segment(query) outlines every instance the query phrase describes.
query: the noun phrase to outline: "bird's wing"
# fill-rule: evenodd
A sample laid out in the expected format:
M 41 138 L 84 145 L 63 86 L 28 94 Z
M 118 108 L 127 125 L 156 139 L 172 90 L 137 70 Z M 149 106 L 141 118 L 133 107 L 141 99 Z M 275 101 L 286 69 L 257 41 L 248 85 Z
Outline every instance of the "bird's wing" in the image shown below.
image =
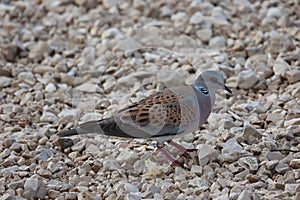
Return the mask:
M 129 134 L 133 134 L 137 138 L 142 131 L 144 133 L 143 137 L 155 137 L 162 136 L 179 134 L 185 131 L 195 124 L 195 128 L 199 126 L 195 123 L 199 121 L 199 108 L 196 96 L 194 90 L 190 87 L 184 87 L 179 90 L 175 89 L 169 89 L 158 92 L 147 97 L 120 110 L 116 116 L 114 121 L 117 123 L 117 127 Z

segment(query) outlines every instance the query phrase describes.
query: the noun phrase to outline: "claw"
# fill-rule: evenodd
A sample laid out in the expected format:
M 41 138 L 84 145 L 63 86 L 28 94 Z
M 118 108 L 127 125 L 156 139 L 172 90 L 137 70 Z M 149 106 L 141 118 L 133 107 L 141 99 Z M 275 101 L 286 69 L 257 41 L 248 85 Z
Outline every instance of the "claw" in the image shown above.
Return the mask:
M 171 156 L 162 146 L 158 146 L 158 148 L 162 154 L 164 154 L 165 157 L 170 161 L 171 161 L 171 165 L 175 166 L 179 166 L 183 168 L 184 168 L 184 164 L 180 162 Z
M 170 161 L 172 166 L 179 166 L 183 168 L 185 168 L 184 165 L 184 163 L 182 163 L 174 158 L 163 148 L 163 144 L 162 143 L 158 143 L 157 147 L 166 158 Z M 177 143 L 172 141 L 173 140 L 169 140 L 168 143 L 169 144 L 177 148 L 182 155 L 187 158 L 191 158 L 189 152 L 194 152 L 199 150 L 197 149 L 187 149 L 182 146 L 181 145 Z
M 179 144 L 171 140 L 170 140 L 166 142 L 169 142 L 167 143 L 175 147 L 180 151 L 178 152 L 181 152 L 183 156 L 187 158 L 191 158 L 190 154 L 188 153 L 190 152 L 194 152 L 199 150 L 197 149 L 187 149 Z

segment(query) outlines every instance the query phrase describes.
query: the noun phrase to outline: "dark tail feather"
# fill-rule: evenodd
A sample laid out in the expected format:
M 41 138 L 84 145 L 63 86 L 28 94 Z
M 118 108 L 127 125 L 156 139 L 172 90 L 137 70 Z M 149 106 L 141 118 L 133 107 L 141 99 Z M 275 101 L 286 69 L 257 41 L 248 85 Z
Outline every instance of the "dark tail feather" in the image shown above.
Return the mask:
M 106 118 L 106 119 L 90 121 L 80 124 L 78 128 L 68 130 L 58 133 L 57 135 L 61 137 L 66 137 L 76 135 L 86 134 L 93 133 L 103 134 L 109 136 L 113 136 L 127 138 L 147 138 L 151 136 L 146 132 L 139 130 L 135 127 L 130 125 L 126 126 L 123 131 L 114 120 L 114 118 Z
M 94 121 L 90 121 L 80 124 L 78 128 L 74 129 L 70 129 L 70 130 L 63 131 L 57 134 L 58 136 L 62 137 L 66 137 L 75 135 L 84 134 L 93 133 L 104 134 L 104 133 L 100 125 L 99 124 L 100 121 L 96 120 Z
M 62 137 L 66 137 L 76 135 L 78 135 L 78 133 L 77 129 L 72 129 L 64 131 L 63 131 L 57 134 L 58 136 Z

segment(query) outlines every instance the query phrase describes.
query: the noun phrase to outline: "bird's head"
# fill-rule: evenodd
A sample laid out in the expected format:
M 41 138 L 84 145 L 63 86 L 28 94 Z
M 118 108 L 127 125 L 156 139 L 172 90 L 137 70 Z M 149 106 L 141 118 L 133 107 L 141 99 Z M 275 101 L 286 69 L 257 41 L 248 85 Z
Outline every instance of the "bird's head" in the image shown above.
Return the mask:
M 224 89 L 231 94 L 232 94 L 232 91 L 226 86 L 224 82 L 224 78 L 221 73 L 216 71 L 210 70 L 206 71 L 205 71 L 199 75 L 194 84 L 195 89 L 196 88 L 200 88 L 202 87 L 208 89 L 209 92 L 213 94 L 214 94 L 216 90 L 220 89 Z

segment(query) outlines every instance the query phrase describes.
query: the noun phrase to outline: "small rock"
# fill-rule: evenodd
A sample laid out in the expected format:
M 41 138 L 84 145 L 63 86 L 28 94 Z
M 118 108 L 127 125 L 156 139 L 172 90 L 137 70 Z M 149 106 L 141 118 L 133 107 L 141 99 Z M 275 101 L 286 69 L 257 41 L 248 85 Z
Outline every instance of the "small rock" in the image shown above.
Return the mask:
M 300 79 L 300 70 L 296 69 L 293 69 L 288 71 L 287 70 L 286 75 L 285 73 L 287 79 L 290 84 L 292 84 L 299 81 Z
M 27 81 L 31 82 L 34 81 L 35 77 L 33 73 L 31 72 L 21 72 L 20 74 L 19 72 L 18 79 L 18 80 Z
M 202 174 L 202 170 L 203 171 L 201 166 L 197 165 L 192 165 L 191 172 L 194 173 L 199 176 Z
M 152 185 L 147 185 L 147 188 L 145 192 L 143 193 L 146 194 L 145 197 L 147 197 L 147 195 L 151 196 L 156 195 L 154 194 L 158 194 L 162 191 L 161 190 L 158 186 L 154 185 L 150 184 Z
M 106 81 L 103 85 L 104 90 L 108 92 L 112 90 L 115 86 L 115 82 L 112 80 L 106 80 Z
M 292 119 L 295 118 L 300 117 L 300 109 L 298 108 L 292 108 L 288 110 L 288 114 L 286 118 L 286 119 L 290 120 L 288 119 Z
M 275 168 L 275 172 L 276 171 L 281 174 L 284 174 L 287 170 L 288 172 L 289 168 L 288 164 L 284 163 L 283 161 L 279 161 L 279 162 Z
M 84 83 L 76 87 L 77 90 L 84 92 L 90 93 L 94 93 L 99 92 L 97 93 L 101 93 L 104 91 L 96 84 L 95 84 L 87 82 L 88 83 Z
M 177 22 L 183 22 L 187 20 L 187 14 L 183 12 L 178 12 L 176 13 L 171 16 L 171 20 Z
M 141 197 L 140 193 L 128 193 L 130 194 L 126 194 L 124 198 L 124 200 L 140 200 L 141 198 Z
M 4 56 L 8 62 L 14 62 L 16 58 L 18 53 L 18 49 L 17 45 L 10 44 L 12 45 L 0 46 L 3 48 L 1 48 L 4 55 Z
M 47 195 L 47 191 L 46 189 L 40 180 L 36 178 L 28 178 L 25 182 L 24 187 L 24 191 L 23 196 L 28 199 L 34 199 L 38 198 L 41 199 L 45 199 L 46 195 Z
M 116 85 L 116 90 L 117 90 L 122 87 L 131 88 L 133 87 L 136 82 L 137 82 L 139 81 L 135 78 L 131 76 L 124 76 L 120 78 L 119 78 Z
M 279 161 L 277 160 L 270 160 L 272 161 L 267 161 L 266 164 L 267 169 L 274 169 L 276 165 L 277 165 Z
M 121 167 L 117 161 L 113 159 L 106 159 L 103 163 L 103 167 L 104 167 L 109 170 L 113 170 L 120 171 Z
M 52 113 L 48 112 L 43 112 L 43 114 L 40 119 L 41 122 L 57 122 L 58 119 L 56 115 Z
M 95 120 L 101 120 L 103 117 L 103 115 L 99 113 L 93 112 L 91 113 L 86 113 L 81 119 L 82 122 L 85 122 Z
M 58 197 L 61 193 L 61 192 L 53 190 L 50 189 L 48 192 L 48 196 L 52 199 L 57 199 Z M 66 198 L 66 199 L 71 200 L 71 199 Z
M 246 70 L 245 70 L 241 72 L 240 72 L 237 78 L 237 84 L 239 88 L 244 89 L 249 89 L 256 85 L 259 81 L 259 79 L 256 75 L 254 71 L 250 69 Z
M 11 71 L 10 71 L 6 69 L 0 68 L 0 77 L 3 76 L 7 77 L 11 77 L 12 76 Z
M 173 13 L 173 11 L 174 10 L 170 9 L 170 7 L 166 6 L 162 6 L 160 9 L 161 13 L 161 16 L 164 17 L 168 17 L 172 15 Z
M 120 163 L 122 164 L 123 163 L 128 163 L 132 165 L 133 165 L 133 163 L 139 159 L 139 157 L 136 153 L 131 151 L 123 150 L 123 152 L 122 150 L 118 156 L 117 156 L 116 160 Z
M 194 178 L 190 180 L 189 179 L 188 185 L 194 187 L 198 187 L 202 189 L 208 189 L 209 187 L 209 182 L 206 180 L 204 180 L 198 177 L 196 177 Z
M 133 168 L 133 169 L 139 173 L 143 173 L 145 168 L 145 164 L 144 160 L 138 160 L 134 163 Z
M 250 171 L 254 171 L 258 170 L 258 163 L 256 158 L 254 157 L 244 157 L 240 158 L 238 162 L 239 162 L 240 166 L 244 167 L 246 169 L 250 169 Z
M 222 144 L 223 150 L 222 148 L 221 159 L 224 162 L 228 161 L 229 162 L 237 161 L 241 156 L 241 154 L 243 151 L 243 149 L 234 138 L 230 138 L 226 143 Z
M 110 8 L 118 5 L 118 1 L 116 0 L 103 0 L 103 4 L 106 8 Z
M 2 144 L 3 147 L 6 148 L 10 148 L 12 144 L 16 142 L 17 141 L 13 138 L 5 138 Z
M 109 38 L 113 38 L 113 39 L 122 37 L 123 36 L 120 31 L 119 29 L 115 28 L 109 28 L 107 29 L 102 32 L 101 39 L 103 40 Z
M 85 193 L 89 191 L 87 190 L 89 190 L 87 186 L 78 186 L 78 184 L 75 188 L 75 190 L 80 191 L 78 192 Z
M 267 110 L 268 109 L 264 106 L 259 102 L 249 102 L 246 106 L 245 108 L 249 111 L 247 112 L 252 112 L 252 111 L 259 114 L 264 113 L 266 113 Z
M 56 86 L 52 83 L 50 83 L 46 85 L 45 90 L 47 93 L 52 93 L 56 91 L 57 90 Z
M 275 62 L 273 66 L 273 70 L 275 74 L 275 75 L 279 75 L 283 77 L 285 76 L 286 72 L 289 68 L 289 64 L 284 60 L 280 57 L 278 57 Z
M 140 44 L 132 38 L 127 38 L 122 40 L 117 43 L 116 48 L 122 51 L 126 51 L 124 52 L 135 50 L 141 48 L 141 44 Z
M 21 151 L 21 144 L 17 142 L 15 142 L 11 145 L 10 149 L 14 151 L 19 152 Z
M 274 160 L 280 160 L 284 158 L 284 155 L 280 152 L 267 152 L 266 154 L 266 158 L 271 161 Z
M 11 153 L 11 151 L 10 150 L 6 148 L 6 149 L 3 150 L 0 154 L 0 158 L 3 159 L 7 158 Z
M 86 149 L 86 152 L 89 153 L 95 157 L 99 156 L 101 153 L 100 149 L 95 145 L 94 144 L 90 144 Z
M 47 161 L 49 157 L 50 159 L 54 154 L 52 150 L 51 149 L 47 149 L 43 151 L 39 154 L 38 159 L 39 160 Z
M 72 151 L 76 151 L 80 152 L 83 151 L 86 145 L 87 141 L 88 140 L 85 139 L 81 140 L 77 143 L 75 144 L 71 147 Z
M 282 13 L 280 8 L 274 7 L 270 7 L 272 8 L 269 8 L 267 13 L 267 17 L 278 17 L 282 16 Z
M 38 169 L 40 170 L 37 170 L 36 174 L 37 174 L 45 178 L 49 178 L 53 175 L 52 174 L 49 170 L 42 169 Z
M 267 116 L 266 121 L 271 122 L 275 122 L 275 123 L 279 121 L 284 119 L 284 115 L 281 113 L 269 113 Z
M 51 50 L 51 48 L 48 43 L 43 41 L 39 41 L 31 50 L 29 53 L 29 58 L 30 58 L 37 62 L 41 61 L 44 57 L 44 54 L 49 54 Z
M 140 191 L 139 190 L 135 185 L 129 183 L 125 183 L 124 188 L 127 192 L 131 193 L 135 193 Z
M 9 86 L 12 80 L 11 78 L 4 76 L 0 76 L 0 89 L 4 88 L 5 87 Z
M 289 164 L 289 166 L 296 169 L 300 169 L 300 159 L 292 159 Z
M 38 66 L 34 68 L 33 71 L 35 73 L 39 74 L 43 74 L 47 72 L 49 73 L 50 72 L 52 73 L 57 71 L 57 69 L 53 67 L 49 66 Z
M 14 161 L 10 158 L 8 156 L 8 158 L 3 161 L 2 161 L 1 165 L 5 167 L 4 168 L 12 167 L 12 166 L 16 165 L 15 161 Z
M 22 188 L 24 185 L 24 180 L 19 180 L 17 181 L 13 181 L 7 185 L 9 189 L 16 190 L 19 188 Z M 0 199 L 1 200 L 1 197 Z
M 90 46 L 86 46 L 88 47 L 85 47 L 82 53 L 82 56 L 84 65 L 88 65 L 92 64 L 95 60 L 95 48 Z
M 209 46 L 210 48 L 217 49 L 225 47 L 226 43 L 225 37 L 221 36 L 216 36 L 214 37 L 209 40 Z
M 298 118 L 296 118 L 284 121 L 284 127 L 287 127 L 295 125 L 298 126 L 296 125 L 300 125 L 300 117 Z
M 49 180 L 47 184 L 47 188 L 56 190 L 60 190 L 63 191 L 68 190 L 72 188 L 70 184 L 65 183 L 55 179 L 51 180 Z
M 72 200 L 76 200 L 78 196 L 77 197 L 77 193 L 73 192 L 69 192 L 65 195 L 65 199 Z
M 219 7 L 215 7 L 212 11 L 211 17 L 209 17 L 209 20 L 213 25 L 218 27 L 219 26 L 225 26 L 229 24 L 228 20 L 227 22 L 227 17 L 223 10 Z
M 285 34 L 286 35 L 278 34 L 273 34 L 275 35 L 271 35 L 270 41 L 268 47 L 268 51 L 271 53 L 282 53 L 295 48 L 293 42 L 293 40 L 289 35 Z
M 209 163 L 209 161 L 211 161 L 215 160 L 218 156 L 218 154 L 216 150 L 210 145 L 209 145 L 202 144 L 197 147 L 199 149 L 198 153 L 198 157 L 200 166 L 203 166 Z
M 153 53 L 145 52 L 144 55 L 146 60 L 148 61 L 152 61 L 159 60 L 160 59 L 160 55 L 155 54 Z
M 58 117 L 62 118 L 63 117 L 69 117 L 76 118 L 77 117 L 77 113 L 75 109 L 68 109 L 70 110 L 65 110 L 61 111 L 58 115 Z
M 63 191 L 68 190 L 72 188 L 71 185 L 57 180 L 55 179 L 51 180 L 47 183 L 47 188 L 52 189 L 59 190 Z
M 230 119 L 224 118 L 226 119 L 221 119 L 218 123 L 219 127 L 223 126 L 225 128 L 223 129 L 228 129 L 228 130 L 233 127 L 236 127 L 236 124 L 232 121 L 234 120 Z
M 205 29 L 201 29 L 196 32 L 196 34 L 202 42 L 206 42 L 210 41 L 211 38 L 213 34 L 212 30 L 209 28 Z
M 2 194 L 2 197 L 1 195 L 0 200 L 16 200 L 16 199 L 15 195 L 13 195 L 9 193 L 4 193 L 6 194 Z M 18 200 L 24 200 L 20 198 L 21 199 L 18 198 Z
M 154 72 L 148 71 L 136 71 L 138 72 L 134 72 L 130 74 L 130 76 L 135 78 L 142 79 L 147 78 L 154 75 Z
M 70 76 L 70 75 L 64 73 L 62 74 L 61 75 L 61 83 L 64 83 L 70 86 L 77 86 L 83 84 L 86 80 L 85 78 L 79 77 Z
M 53 162 L 49 162 L 47 168 L 49 170 L 53 173 L 55 173 L 59 171 L 60 170 L 60 166 Z
M 18 105 L 14 105 L 12 109 L 13 112 L 16 113 L 22 113 L 24 111 L 23 107 L 22 107 Z
M 240 194 L 237 199 L 240 200 L 251 200 L 252 199 L 251 196 L 251 192 L 250 192 L 247 190 L 243 190 Z
M 250 124 L 246 124 L 248 125 L 245 125 L 243 132 L 243 136 L 245 140 L 246 140 L 248 144 L 253 144 L 258 142 L 258 139 L 262 138 L 262 133 L 255 128 L 255 127 Z
M 158 193 L 157 193 L 155 194 L 154 195 L 154 200 L 163 200 L 164 199 L 162 195 Z
M 95 8 L 97 5 L 97 1 L 95 0 L 76 0 L 74 1 L 77 5 L 90 9 Z
M 56 141 L 59 147 L 60 146 L 62 149 L 66 149 L 72 146 L 74 145 L 72 144 L 74 144 L 72 139 L 66 138 L 58 138 Z
M 300 184 L 298 183 L 294 183 L 292 184 L 285 184 L 285 191 L 286 191 L 291 195 L 295 195 L 297 191 L 298 193 L 300 190 Z
M 199 12 L 195 12 L 191 17 L 189 21 L 190 24 L 200 24 L 204 19 L 204 18 L 201 12 L 197 11 Z

